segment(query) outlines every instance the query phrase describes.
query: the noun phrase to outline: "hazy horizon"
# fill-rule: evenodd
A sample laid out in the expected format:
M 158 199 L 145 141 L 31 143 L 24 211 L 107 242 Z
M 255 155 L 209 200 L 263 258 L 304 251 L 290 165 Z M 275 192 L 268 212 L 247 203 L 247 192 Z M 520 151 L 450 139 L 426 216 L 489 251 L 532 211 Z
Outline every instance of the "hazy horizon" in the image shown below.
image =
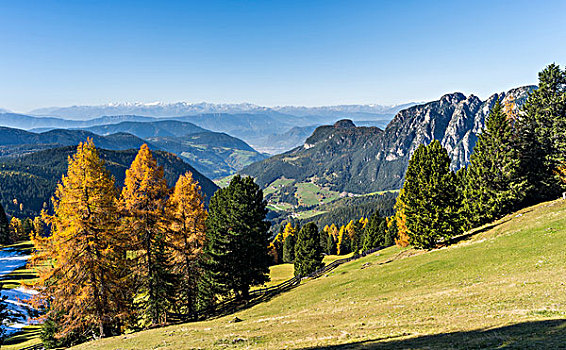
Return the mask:
M 5 54 L 0 57 L 0 76 L 5 83 L 0 86 L 0 108 L 25 113 L 38 108 L 92 105 L 127 102 L 180 101 L 233 104 L 250 103 L 262 106 L 322 106 L 364 104 L 395 105 L 418 101 L 432 101 L 449 92 L 473 94 L 483 99 L 494 93 L 537 83 L 537 73 L 549 63 L 566 63 L 566 46 L 555 44 L 566 41 L 566 1 L 549 1 L 543 6 L 531 1 L 415 2 L 360 1 L 347 3 L 338 1 L 236 2 L 229 1 L 191 2 L 98 2 L 94 3 L 45 1 L 40 3 L 4 2 L 0 5 L 0 38 Z

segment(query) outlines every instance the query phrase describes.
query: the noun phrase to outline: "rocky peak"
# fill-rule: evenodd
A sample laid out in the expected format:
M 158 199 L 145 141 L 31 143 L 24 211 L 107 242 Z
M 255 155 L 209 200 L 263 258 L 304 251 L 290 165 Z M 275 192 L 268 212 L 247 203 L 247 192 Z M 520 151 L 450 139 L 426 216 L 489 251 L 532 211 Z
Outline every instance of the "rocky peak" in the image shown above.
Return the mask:
M 336 122 L 333 126 L 335 128 L 355 128 L 356 126 L 353 122 L 353 121 L 348 119 L 344 119 Z
M 463 93 L 457 92 L 453 93 L 451 93 L 443 95 L 440 99 L 440 103 L 456 104 L 460 102 L 461 101 L 466 100 L 466 96 Z

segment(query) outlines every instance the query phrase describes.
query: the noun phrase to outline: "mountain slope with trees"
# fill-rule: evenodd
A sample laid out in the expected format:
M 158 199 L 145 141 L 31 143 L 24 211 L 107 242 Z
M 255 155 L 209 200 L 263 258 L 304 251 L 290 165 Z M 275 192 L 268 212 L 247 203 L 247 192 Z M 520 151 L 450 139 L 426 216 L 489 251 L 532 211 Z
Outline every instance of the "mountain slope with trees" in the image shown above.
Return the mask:
M 470 234 L 463 241 L 449 248 L 429 252 L 397 247 L 391 247 L 361 259 L 342 265 L 332 272 L 248 309 L 217 319 L 171 326 L 83 344 L 75 349 L 153 348 L 165 344 L 171 348 L 213 348 L 227 344 L 240 343 L 251 349 L 275 349 L 290 348 L 313 349 L 323 347 L 389 349 L 429 349 L 512 348 L 561 348 L 566 341 L 564 308 L 566 297 L 561 282 L 566 274 L 562 242 L 566 239 L 566 204 L 559 200 L 523 209 Z M 243 322 L 230 323 L 236 317 Z M 190 338 L 186 334 L 198 334 Z
M 67 158 L 76 151 L 76 146 L 50 149 L 15 158 L 0 158 L 0 199 L 8 214 L 20 217 L 38 215 L 40 210 L 45 206 L 50 207 L 49 199 L 62 176 L 67 170 Z M 165 171 L 164 175 L 171 187 L 181 175 L 188 171 L 192 173 L 195 180 L 198 181 L 208 201 L 218 188 L 213 182 L 178 157 L 170 153 L 155 150 L 154 154 L 159 165 L 163 166 Z M 100 149 L 100 155 L 106 162 L 106 167 L 115 178 L 118 186 L 123 186 L 126 170 L 138 151 L 134 149 L 118 151 Z
M 357 127 L 350 121 L 341 121 L 332 126 L 320 127 L 306 140 L 305 144 L 290 151 L 251 165 L 243 169 L 241 173 L 253 176 L 264 188 L 280 178 L 292 179 L 293 183 L 312 182 L 321 187 L 329 187 L 337 192 L 368 193 L 383 190 L 400 188 L 403 181 L 409 158 L 419 145 L 428 143 L 436 139 L 447 149 L 453 169 L 458 169 L 467 164 L 478 135 L 485 124 L 485 118 L 497 100 L 513 105 L 515 109 L 522 105 L 534 87 L 528 86 L 492 95 L 485 102 L 473 95 L 467 97 L 460 93 L 447 94 L 439 100 L 422 105 L 417 105 L 400 111 L 384 130 L 374 127 Z

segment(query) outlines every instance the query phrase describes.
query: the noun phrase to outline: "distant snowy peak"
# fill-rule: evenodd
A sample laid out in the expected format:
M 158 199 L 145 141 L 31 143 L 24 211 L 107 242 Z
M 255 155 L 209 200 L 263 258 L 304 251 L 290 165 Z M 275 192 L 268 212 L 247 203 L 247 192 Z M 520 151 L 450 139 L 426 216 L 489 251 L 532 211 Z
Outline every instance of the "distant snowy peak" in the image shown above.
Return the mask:
M 37 116 L 53 116 L 71 119 L 88 119 L 111 115 L 133 115 L 155 117 L 166 117 L 183 116 L 216 113 L 239 114 L 244 113 L 257 114 L 261 113 L 272 114 L 287 114 L 297 116 L 327 116 L 351 114 L 356 115 L 394 115 L 400 110 L 414 105 L 414 103 L 390 106 L 373 104 L 363 105 L 344 105 L 313 107 L 295 106 L 286 106 L 266 107 L 249 103 L 229 104 L 218 104 L 203 102 L 198 103 L 180 102 L 173 103 L 155 102 L 148 103 L 138 102 L 123 102 L 92 106 L 49 107 L 34 110 L 28 113 Z

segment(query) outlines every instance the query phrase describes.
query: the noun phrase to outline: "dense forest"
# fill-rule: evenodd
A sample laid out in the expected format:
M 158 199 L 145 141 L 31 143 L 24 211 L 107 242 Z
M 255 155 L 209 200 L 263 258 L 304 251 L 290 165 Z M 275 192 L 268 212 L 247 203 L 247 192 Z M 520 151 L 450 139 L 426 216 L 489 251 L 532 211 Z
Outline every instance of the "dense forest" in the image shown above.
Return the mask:
M 15 158 L 0 158 L 0 201 L 8 214 L 21 218 L 37 216 L 42 209 L 51 207 L 50 198 L 55 190 L 57 184 L 67 170 L 67 160 L 77 149 L 73 146 L 46 150 Z M 164 175 L 169 185 L 173 185 L 179 176 L 188 171 L 194 174 L 194 178 L 198 180 L 208 201 L 218 187 L 212 182 L 189 165 L 176 156 L 167 152 L 155 151 L 154 154 L 158 162 L 164 169 Z M 100 149 L 100 157 L 105 160 L 107 168 L 115 179 L 119 188 L 123 185 L 126 171 L 136 154 L 136 150 L 115 151 Z

